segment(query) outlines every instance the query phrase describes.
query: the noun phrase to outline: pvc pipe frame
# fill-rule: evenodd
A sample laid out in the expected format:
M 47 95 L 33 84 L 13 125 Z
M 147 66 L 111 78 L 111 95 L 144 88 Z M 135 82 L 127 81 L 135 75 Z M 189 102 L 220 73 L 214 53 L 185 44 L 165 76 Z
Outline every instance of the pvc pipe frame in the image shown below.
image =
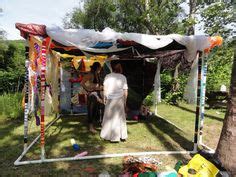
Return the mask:
M 83 160 L 90 159 L 109 158 L 115 157 L 132 156 L 151 155 L 158 155 L 165 154 L 163 155 L 180 154 L 193 154 L 198 152 L 196 151 L 161 151 L 143 152 L 135 152 L 125 153 L 109 154 L 93 155 L 89 156 L 77 157 L 71 157 L 59 158 L 45 159 L 47 158 L 37 160 L 23 161 L 20 160 L 24 157 L 24 156 L 35 143 L 37 142 L 41 135 L 39 134 L 27 148 L 22 153 L 14 163 L 14 165 L 18 166 L 21 165 L 33 164 L 44 163 L 53 162 L 66 161 Z M 60 117 L 60 115 L 58 115 L 53 121 L 49 123 L 47 127 L 46 126 L 45 131 L 47 131 L 51 125 L 57 121 Z
M 71 157 L 59 158 L 45 159 L 47 158 L 36 160 L 24 161 L 20 161 L 29 150 L 38 140 L 40 138 L 41 134 L 39 134 L 27 148 L 22 153 L 14 163 L 14 165 L 18 166 L 21 165 L 33 164 L 44 163 L 52 162 L 65 161 L 84 160 L 90 159 L 109 158 L 115 157 L 132 156 L 151 155 L 158 155 L 165 154 L 163 155 L 180 154 L 194 154 L 198 152 L 196 151 L 160 151 L 142 152 L 135 152 L 125 153 L 107 154 L 95 155 L 79 157 Z M 58 115 L 53 121 L 49 123 L 45 129 L 45 131 L 47 131 L 51 125 L 57 121 L 60 117 L 60 115 Z
M 192 151 L 162 151 L 142 152 L 132 152 L 128 153 L 108 154 L 95 155 L 79 157 L 75 157 L 55 158 L 50 159 L 44 158 L 39 159 L 41 160 L 20 161 L 29 150 L 37 141 L 41 136 L 41 134 L 37 136 L 33 141 L 22 153 L 14 163 L 15 166 L 22 165 L 32 164 L 43 163 L 51 162 L 66 161 L 82 160 L 91 159 L 107 158 L 116 157 L 120 157 L 132 155 L 131 156 L 151 155 L 159 155 L 163 154 L 167 155 L 176 154 L 192 154 L 197 153 L 197 149 L 198 145 L 199 144 L 208 149 L 211 150 L 208 152 L 213 153 L 214 153 L 214 150 L 210 148 L 201 142 L 199 143 L 199 141 L 195 142 L 194 143 L 194 147 Z M 48 128 L 60 118 L 60 114 L 59 116 L 51 122 L 49 124 L 45 129 L 45 131 L 49 129 Z M 199 133 L 199 129 L 198 132 L 196 133 Z M 199 120 L 199 115 L 198 118 Z

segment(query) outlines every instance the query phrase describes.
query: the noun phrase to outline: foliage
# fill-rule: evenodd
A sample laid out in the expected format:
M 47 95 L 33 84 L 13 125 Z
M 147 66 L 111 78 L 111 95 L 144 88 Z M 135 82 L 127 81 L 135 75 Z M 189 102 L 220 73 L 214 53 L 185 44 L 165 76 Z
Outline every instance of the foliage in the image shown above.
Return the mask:
M 111 25 L 115 23 L 115 19 L 113 19 L 113 13 L 115 10 L 115 5 L 112 0 L 99 0 L 95 1 L 91 0 L 86 0 L 84 6 L 84 10 L 78 9 L 80 8 L 75 8 L 73 12 L 71 14 L 67 14 L 67 18 L 71 18 L 69 22 L 66 22 L 66 18 L 64 21 L 65 27 L 70 27 L 79 28 L 82 26 L 85 28 L 92 28 L 96 29 L 101 30 L 105 27 Z
M 233 59 L 233 48 L 229 40 L 233 33 L 233 25 L 234 20 L 233 15 L 233 6 L 231 2 L 221 2 L 209 4 L 202 10 L 201 14 L 204 24 L 204 30 L 207 34 L 212 35 L 221 35 L 225 41 L 223 46 L 219 48 L 216 52 L 213 52 L 213 56 L 211 56 L 208 63 L 207 86 L 207 91 L 213 91 L 219 90 L 221 85 L 224 84 L 229 88 Z
M 216 34 L 220 35 L 224 38 L 226 38 L 233 35 L 233 28 L 234 16 L 233 17 L 234 11 L 233 6 L 231 2 L 218 2 L 210 5 L 206 8 L 203 9 L 201 14 L 204 24 L 204 30 L 207 34 L 211 35 L 215 35 Z
M 170 71 L 164 71 L 161 75 L 161 85 L 162 95 L 162 99 L 164 99 L 164 102 L 168 104 L 175 104 L 182 99 L 184 93 L 184 89 L 186 85 L 188 76 L 184 73 L 180 74 L 176 81 L 175 82 L 177 81 L 178 85 L 179 83 L 179 87 L 178 91 L 174 91 L 172 90 L 172 86 L 174 81 L 173 79 Z
M 160 1 L 150 0 L 149 5 L 143 0 L 132 1 L 124 0 L 112 1 L 114 0 L 97 0 L 99 1 L 86 0 L 84 5 L 84 9 L 75 8 L 71 13 L 67 14 L 64 20 L 64 27 L 75 27 L 92 28 L 97 30 L 101 30 L 106 27 L 110 27 L 118 31 L 127 32 L 137 32 L 144 33 L 148 32 L 153 34 L 157 33 L 162 34 L 167 34 L 175 32 L 182 32 L 178 30 L 181 25 L 179 17 L 179 14 L 183 13 L 183 10 L 180 6 L 181 1 L 176 2 L 170 1 Z M 180 29 L 183 30 L 183 28 Z
M 219 91 L 221 86 L 221 85 L 225 85 L 228 89 L 230 85 L 231 70 L 232 72 L 233 57 L 234 53 L 233 52 L 233 48 L 227 45 L 224 45 L 224 46 L 218 49 L 215 54 L 213 54 L 212 58 L 211 56 L 208 63 L 207 82 L 207 86 L 206 84 L 207 91 Z
M 4 93 L 4 94 L 0 96 L 0 115 L 2 115 L 9 118 L 18 118 L 23 117 L 23 110 L 21 106 L 22 96 L 22 94 L 20 93 L 8 94 L 10 93 Z
M 147 95 L 143 102 L 144 105 L 147 106 L 153 106 L 154 104 L 154 98 L 153 100 L 154 96 L 154 92 L 152 92 L 148 95 Z
M 21 90 L 23 86 L 24 76 L 24 59 L 25 61 L 24 54 L 24 43 L 21 41 L 5 41 L 1 40 L 0 43 L 0 93 L 7 92 L 13 92 Z

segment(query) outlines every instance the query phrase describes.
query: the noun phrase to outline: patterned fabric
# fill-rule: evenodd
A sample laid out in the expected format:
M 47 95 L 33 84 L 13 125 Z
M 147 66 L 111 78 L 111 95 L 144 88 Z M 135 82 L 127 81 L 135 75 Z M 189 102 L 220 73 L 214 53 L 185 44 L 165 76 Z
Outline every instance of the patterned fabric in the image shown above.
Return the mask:
M 44 129 L 45 125 L 44 119 L 45 109 L 44 111 L 45 107 L 44 103 L 45 99 L 45 85 L 46 79 L 45 75 L 46 71 L 46 42 L 44 39 L 42 47 L 42 56 L 41 60 L 42 64 L 41 69 L 41 123 L 40 121 L 41 129 L 41 147 L 44 146 L 45 142 Z
M 45 25 L 33 24 L 27 24 L 17 23 L 16 22 L 15 27 L 20 30 L 21 36 L 26 39 L 29 35 L 29 34 L 38 36 L 47 37 L 46 28 L 46 26 Z

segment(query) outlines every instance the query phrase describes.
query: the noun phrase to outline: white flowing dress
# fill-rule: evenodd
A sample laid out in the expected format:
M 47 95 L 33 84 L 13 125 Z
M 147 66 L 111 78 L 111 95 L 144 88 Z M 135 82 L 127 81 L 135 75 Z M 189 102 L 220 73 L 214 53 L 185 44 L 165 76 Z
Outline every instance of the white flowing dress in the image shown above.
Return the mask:
M 126 139 L 128 138 L 125 112 L 125 107 L 124 90 L 128 89 L 126 77 L 122 74 L 116 73 L 110 73 L 105 77 L 104 84 L 104 95 L 107 99 L 102 124 L 102 129 L 100 134 L 101 138 L 112 141 L 113 142 L 117 142 L 121 140 L 119 139 Z

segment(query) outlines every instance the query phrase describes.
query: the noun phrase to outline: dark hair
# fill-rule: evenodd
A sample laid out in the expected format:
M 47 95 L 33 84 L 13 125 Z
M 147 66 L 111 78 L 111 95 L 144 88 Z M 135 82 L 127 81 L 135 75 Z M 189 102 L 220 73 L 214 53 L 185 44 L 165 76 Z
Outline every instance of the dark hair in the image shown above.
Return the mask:
M 112 71 L 116 73 L 122 73 L 123 71 L 121 64 L 117 62 L 111 62 Z
M 99 68 L 101 67 L 101 64 L 98 62 L 94 62 L 93 65 L 90 66 L 92 72 L 94 72 Z

